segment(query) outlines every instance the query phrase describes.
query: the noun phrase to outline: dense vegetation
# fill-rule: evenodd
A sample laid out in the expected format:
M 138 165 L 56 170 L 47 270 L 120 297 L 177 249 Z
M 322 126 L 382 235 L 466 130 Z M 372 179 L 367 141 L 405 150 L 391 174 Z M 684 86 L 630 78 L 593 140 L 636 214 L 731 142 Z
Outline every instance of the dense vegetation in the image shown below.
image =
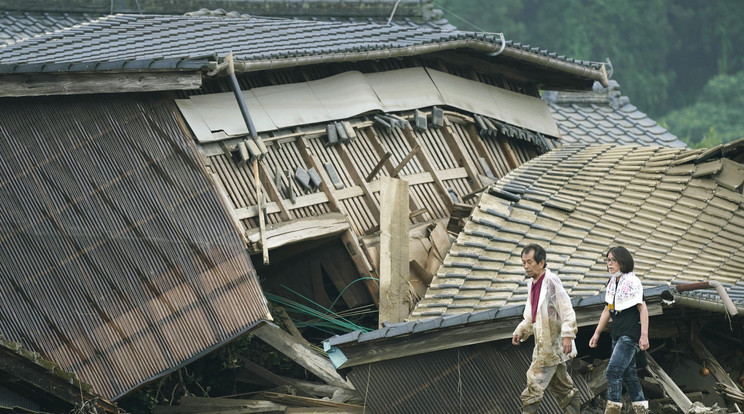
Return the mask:
M 445 17 L 460 29 L 491 32 L 503 32 L 507 39 L 540 47 L 579 59 L 598 61 L 610 60 L 614 71 L 612 78 L 620 83 L 622 92 L 642 111 L 661 123 L 691 146 L 710 146 L 744 137 L 744 117 L 736 116 L 744 111 L 744 50 L 739 39 L 744 38 L 744 0 L 632 0 L 622 1 L 600 0 L 569 0 L 555 1 L 531 0 L 434 0 L 435 7 L 445 11 Z

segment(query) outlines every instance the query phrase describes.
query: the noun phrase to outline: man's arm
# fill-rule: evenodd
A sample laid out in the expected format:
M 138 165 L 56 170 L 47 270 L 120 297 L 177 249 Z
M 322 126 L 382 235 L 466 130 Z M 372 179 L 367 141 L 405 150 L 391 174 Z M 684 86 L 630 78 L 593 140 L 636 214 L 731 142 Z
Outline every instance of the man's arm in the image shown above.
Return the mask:
M 564 354 L 571 354 L 573 350 L 573 346 L 572 342 L 575 337 L 578 330 L 577 326 L 575 313 L 569 296 L 563 287 L 561 282 L 558 279 L 555 285 L 555 302 L 554 304 L 561 319 L 561 328 L 562 346 Z
M 608 308 L 606 305 L 603 310 L 598 324 L 592 337 L 589 342 L 589 347 L 593 348 L 597 347 L 598 341 L 600 334 L 608 322 L 610 317 L 610 313 Z

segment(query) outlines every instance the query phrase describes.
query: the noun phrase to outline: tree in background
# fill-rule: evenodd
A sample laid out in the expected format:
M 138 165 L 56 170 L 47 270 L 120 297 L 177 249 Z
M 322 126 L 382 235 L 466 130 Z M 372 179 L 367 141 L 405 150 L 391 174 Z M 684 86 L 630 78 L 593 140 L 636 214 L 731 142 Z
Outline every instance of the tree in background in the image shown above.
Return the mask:
M 696 102 L 682 108 L 672 111 L 659 120 L 665 126 L 674 125 L 674 131 L 678 137 L 692 147 L 704 147 L 708 148 L 740 138 L 744 138 L 744 83 L 744 70 L 732 75 L 718 75 L 709 80 Z
M 621 2 L 608 0 L 571 0 L 553 1 L 531 0 L 434 0 L 435 6 L 444 10 L 448 20 L 463 30 L 503 32 L 507 39 L 532 45 L 582 60 L 604 61 L 608 57 L 613 65 L 613 78 L 621 84 L 623 92 L 643 111 L 656 118 L 689 105 L 696 105 L 704 86 L 713 76 L 734 74 L 744 69 L 744 55 L 738 42 L 744 35 L 744 0 L 629 0 Z M 667 120 L 669 130 L 682 138 L 687 135 L 677 130 L 679 118 L 670 116 Z M 713 127 L 723 139 L 723 126 L 710 124 L 706 131 Z M 702 136 L 690 137 L 696 142 L 702 142 Z M 740 82 L 740 78 L 736 76 L 733 81 Z

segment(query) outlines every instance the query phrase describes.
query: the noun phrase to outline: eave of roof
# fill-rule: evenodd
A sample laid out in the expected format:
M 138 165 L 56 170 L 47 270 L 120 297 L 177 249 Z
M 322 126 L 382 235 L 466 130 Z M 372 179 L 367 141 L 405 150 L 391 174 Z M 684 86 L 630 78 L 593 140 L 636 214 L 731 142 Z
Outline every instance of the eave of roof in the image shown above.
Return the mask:
M 391 324 L 386 324 L 380 329 L 365 333 L 357 331 L 327 339 L 323 343 L 325 350 L 337 368 L 344 368 L 379 361 L 432 352 L 440 350 L 511 338 L 513 331 L 522 318 L 524 304 L 509 306 L 483 311 L 453 315 L 446 315 L 436 318 Z M 572 297 L 572 303 L 577 315 L 577 323 L 578 327 L 596 324 L 596 318 L 604 306 L 604 293 L 588 297 Z M 649 315 L 661 314 L 662 294 L 669 291 L 669 286 L 662 285 L 645 289 L 644 296 L 649 308 Z
M 455 49 L 472 51 L 494 61 L 507 59 L 563 73 L 567 76 L 585 79 L 588 86 L 595 80 L 607 85 L 607 78 L 603 63 L 576 61 L 543 51 L 523 48 L 517 44 L 503 44 L 503 38 L 496 34 L 444 31 L 431 28 L 257 18 L 198 16 L 115 15 L 0 47 L 0 73 L 41 73 L 49 64 L 57 72 L 84 66 L 97 70 L 126 70 L 131 65 L 140 70 L 152 70 L 149 64 L 178 61 L 177 66 L 202 66 L 202 62 L 191 64 L 186 62 L 203 59 L 205 55 L 226 56 L 230 51 L 234 55 L 237 70 L 257 70 L 310 64 L 413 56 Z
M 574 92 L 542 91 L 542 96 L 549 106 L 562 134 L 563 144 L 583 143 L 588 144 L 607 144 L 612 143 L 627 144 L 658 145 L 670 147 L 686 148 L 687 145 L 666 129 L 630 103 L 629 97 L 621 95 L 619 83 L 610 79 L 609 87 L 605 88 L 596 83 L 592 91 Z

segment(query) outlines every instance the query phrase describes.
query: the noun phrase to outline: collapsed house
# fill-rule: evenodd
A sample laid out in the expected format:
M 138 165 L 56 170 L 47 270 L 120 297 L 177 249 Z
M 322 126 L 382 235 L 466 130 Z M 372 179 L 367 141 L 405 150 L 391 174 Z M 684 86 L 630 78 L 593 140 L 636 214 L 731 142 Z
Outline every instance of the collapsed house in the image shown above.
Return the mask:
M 737 349 L 743 334 L 740 312 L 744 309 L 743 261 L 740 256 L 744 243 L 742 141 L 707 150 L 690 150 L 662 147 L 567 144 L 525 164 L 507 174 L 483 194 L 422 299 L 406 322 L 389 324 L 374 332 L 356 332 L 328 339 L 324 344 L 334 364 L 345 372 L 357 389 L 369 390 L 366 402 L 373 412 L 517 412 L 524 373 L 530 361 L 531 346 L 513 347 L 509 340 L 521 317 L 528 292 L 520 258 L 521 247 L 532 242 L 546 247 L 548 267 L 559 274 L 575 305 L 580 330 L 577 340 L 581 362 L 573 371 L 585 402 L 605 390 L 594 383 L 603 378 L 603 370 L 594 365 L 587 345 L 604 305 L 603 289 L 608 278 L 603 256 L 611 245 L 625 245 L 635 258 L 635 273 L 643 280 L 650 317 L 650 373 L 643 383 L 653 397 L 651 412 L 687 412 L 696 401 L 737 411 L 741 404 L 741 390 L 733 378 L 741 378 L 741 351 Z M 704 367 L 702 377 L 712 373 L 713 383 L 702 386 L 689 376 Z M 558 412 L 553 399 L 548 397 L 545 412 Z M 425 387 L 412 388 L 404 384 L 423 384 L 422 378 L 430 378 Z M 683 358 L 684 349 L 689 349 L 690 358 Z M 433 400 L 430 387 L 438 389 Z
M 39 325 L 30 333 L 22 322 L 0 332 L 90 381 L 96 393 L 115 400 L 138 386 L 175 370 L 250 330 L 279 349 L 294 338 L 270 327 L 265 296 L 298 303 L 308 299 L 333 312 L 380 307 L 380 216 L 386 209 L 381 194 L 388 177 L 398 177 L 410 185 L 406 198 L 411 257 L 402 258 L 399 266 L 409 272 L 405 315 L 425 293 L 453 241 L 445 229 L 457 234 L 482 189 L 529 160 L 561 144 L 560 137 L 592 142 L 608 135 L 621 140 L 677 146 L 684 145 L 616 95 L 618 91 L 591 87 L 608 83 L 603 64 L 575 60 L 490 35 L 442 31 L 451 29 L 435 15 L 391 25 L 258 18 L 239 14 L 202 11 L 188 16 L 116 15 L 0 47 L 4 139 L 5 191 L 9 196 L 7 227 L 5 254 L 21 256 L 2 271 L 15 277 L 12 283 L 75 298 L 63 308 L 46 307 L 55 302 L 36 291 L 14 290 L 31 310 L 24 314 Z M 333 369 L 294 355 L 325 382 L 347 390 L 349 386 Z M 540 100 L 540 90 L 585 91 L 577 94 L 556 93 L 560 98 Z M 161 351 L 157 361 L 142 359 L 138 353 L 157 345 Z M 18 221 L 37 223 L 39 227 L 14 228 Z M 44 256 L 37 268 L 22 264 Z M 97 327 L 105 330 L 109 343 L 98 338 Z M 431 9 L 416 4 L 412 16 Z M 388 11 L 393 2 L 371 2 Z M 47 253 L 50 243 L 68 247 Z M 3 310 L 12 314 L 19 309 L 10 304 Z M 138 312 L 145 305 L 159 313 Z M 241 111 L 240 100 L 245 101 L 248 117 Z M 612 126 L 592 112 L 604 113 Z M 47 338 L 42 332 L 51 330 L 57 337 Z M 232 51 L 232 69 L 225 58 Z

